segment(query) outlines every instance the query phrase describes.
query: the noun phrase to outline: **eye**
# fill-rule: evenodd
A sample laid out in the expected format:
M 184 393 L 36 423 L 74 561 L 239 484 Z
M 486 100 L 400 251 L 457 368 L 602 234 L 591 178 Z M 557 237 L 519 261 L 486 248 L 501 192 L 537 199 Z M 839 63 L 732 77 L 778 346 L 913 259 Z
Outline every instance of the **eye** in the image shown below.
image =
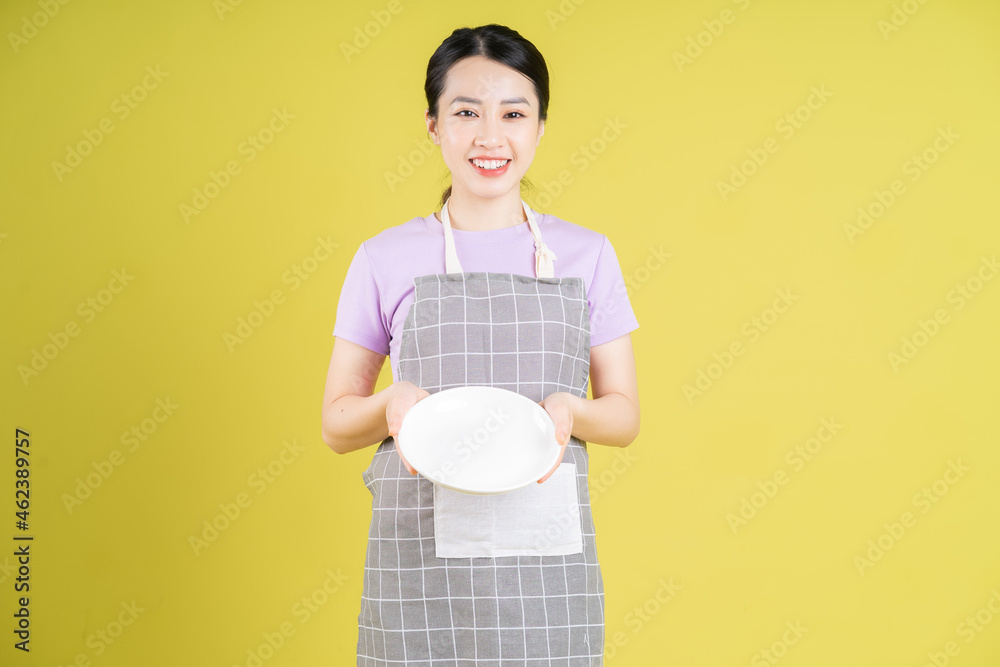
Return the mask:
M 472 117 L 476 114 L 472 110 L 464 109 L 459 111 L 454 114 L 455 116 L 464 117 Z M 518 111 L 512 111 L 505 115 L 505 117 L 515 116 L 513 117 L 517 118 L 523 118 L 528 116 Z

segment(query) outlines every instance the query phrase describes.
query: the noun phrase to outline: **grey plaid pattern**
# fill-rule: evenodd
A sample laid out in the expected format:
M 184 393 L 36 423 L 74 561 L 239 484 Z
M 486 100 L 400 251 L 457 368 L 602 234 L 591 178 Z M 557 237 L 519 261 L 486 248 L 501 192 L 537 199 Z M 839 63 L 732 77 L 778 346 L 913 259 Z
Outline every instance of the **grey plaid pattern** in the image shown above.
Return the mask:
M 439 558 L 435 555 L 432 481 L 406 472 L 391 436 L 380 444 L 362 478 L 373 496 L 373 515 L 369 536 L 359 622 L 358 667 L 398 665 L 417 666 L 507 667 L 518 665 L 590 667 L 603 665 L 604 635 L 604 596 L 587 485 L 588 463 L 587 444 L 572 436 L 562 461 L 576 463 L 584 553 L 565 556 L 521 556 L 462 558 Z M 508 273 L 476 272 L 418 276 L 415 280 L 415 299 L 405 321 L 398 366 L 400 377 L 432 393 L 452 387 L 479 385 L 503 387 L 537 401 L 558 390 L 587 398 L 590 356 L 589 310 L 583 278 L 538 278 Z

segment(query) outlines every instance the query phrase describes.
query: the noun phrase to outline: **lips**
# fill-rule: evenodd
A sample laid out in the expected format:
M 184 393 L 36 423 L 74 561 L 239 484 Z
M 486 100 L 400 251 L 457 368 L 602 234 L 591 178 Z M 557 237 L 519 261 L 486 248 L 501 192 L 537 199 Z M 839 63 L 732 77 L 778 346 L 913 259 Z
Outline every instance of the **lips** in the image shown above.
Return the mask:
M 497 165 L 501 166 L 510 161 L 509 158 L 494 158 L 477 157 L 469 160 L 478 166 L 487 167 L 487 165 L 493 165 L 495 169 Z
M 505 173 L 512 161 L 507 158 L 473 158 L 468 160 L 475 170 L 482 175 L 489 176 L 499 175 Z M 477 161 L 488 166 L 483 167 L 476 164 Z

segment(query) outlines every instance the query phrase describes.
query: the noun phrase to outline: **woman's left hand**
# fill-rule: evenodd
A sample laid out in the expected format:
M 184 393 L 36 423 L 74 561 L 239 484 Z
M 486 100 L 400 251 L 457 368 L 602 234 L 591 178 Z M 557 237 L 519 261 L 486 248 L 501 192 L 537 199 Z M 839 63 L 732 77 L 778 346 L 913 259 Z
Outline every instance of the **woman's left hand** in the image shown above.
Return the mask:
M 537 403 L 544 408 L 554 422 L 556 440 L 560 445 L 560 452 L 559 457 L 552 469 L 539 479 L 537 483 L 542 483 L 554 473 L 561 463 L 572 431 L 573 423 L 573 415 L 572 406 L 577 397 L 567 392 L 554 392 Z

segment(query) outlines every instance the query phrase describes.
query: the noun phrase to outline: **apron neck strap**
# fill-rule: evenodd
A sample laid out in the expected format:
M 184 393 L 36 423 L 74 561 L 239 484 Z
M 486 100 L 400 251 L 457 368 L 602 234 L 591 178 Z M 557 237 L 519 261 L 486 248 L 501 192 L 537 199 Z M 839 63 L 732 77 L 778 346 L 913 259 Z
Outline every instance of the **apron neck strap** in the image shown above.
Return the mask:
M 535 250 L 535 270 L 537 278 L 554 277 L 553 261 L 558 258 L 546 245 L 542 240 L 540 232 L 534 213 L 522 198 L 522 205 L 526 215 L 528 224 L 534 240 Z M 463 273 L 462 269 L 457 256 L 448 208 L 449 198 L 442 207 L 441 214 L 445 239 L 446 273 Z

